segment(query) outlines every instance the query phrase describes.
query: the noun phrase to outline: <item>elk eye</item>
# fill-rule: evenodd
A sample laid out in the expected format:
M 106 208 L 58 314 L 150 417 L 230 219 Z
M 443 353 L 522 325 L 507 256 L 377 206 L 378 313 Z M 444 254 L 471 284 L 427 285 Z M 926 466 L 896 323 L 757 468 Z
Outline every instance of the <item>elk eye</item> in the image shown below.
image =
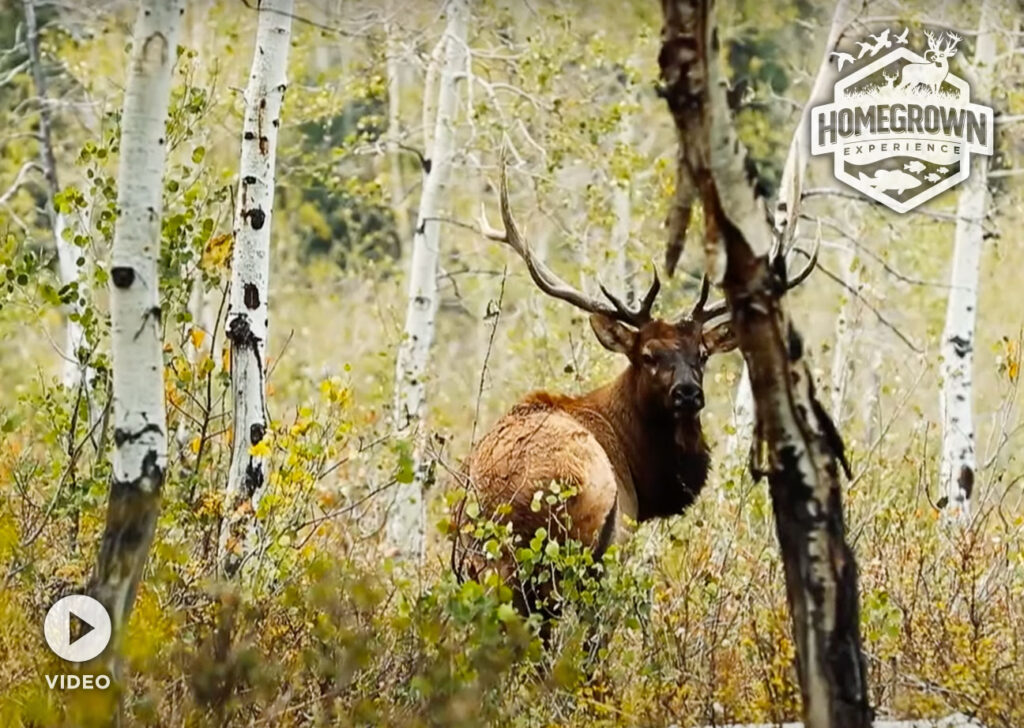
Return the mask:
M 655 358 L 652 354 L 648 352 L 644 352 L 641 356 L 642 363 L 647 366 L 654 366 L 656 362 Z

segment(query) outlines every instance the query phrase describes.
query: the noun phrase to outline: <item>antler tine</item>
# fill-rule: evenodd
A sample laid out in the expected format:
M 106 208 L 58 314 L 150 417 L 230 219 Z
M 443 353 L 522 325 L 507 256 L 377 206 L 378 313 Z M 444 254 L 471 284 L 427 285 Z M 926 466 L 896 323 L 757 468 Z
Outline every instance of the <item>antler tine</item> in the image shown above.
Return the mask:
M 701 290 L 697 302 L 688 316 L 689 320 L 707 322 L 717 318 L 729 311 L 728 303 L 724 299 L 716 302 L 710 306 L 705 306 L 710 287 L 710 282 L 706 273 L 702 279 Z M 814 246 L 810 252 L 794 247 L 790 249 L 808 258 L 808 262 L 795 276 L 787 280 L 786 287 L 787 291 L 796 287 L 805 281 L 813 271 L 817 264 L 821 246 L 822 236 L 819 222 L 819 227 Z
M 680 320 L 687 321 L 705 322 L 717 318 L 728 311 L 728 303 L 723 299 L 717 301 L 710 306 L 706 305 L 710 293 L 711 283 L 710 279 L 706 273 L 701 280 L 699 296 L 696 302 L 688 314 Z
M 643 309 L 639 312 L 632 311 L 619 300 L 602 288 L 612 305 L 576 289 L 560 277 L 543 262 L 535 258 L 528 244 L 522 237 L 513 217 L 509 202 L 506 155 L 504 149 L 501 156 L 500 175 L 500 205 L 504 232 L 490 226 L 482 204 L 479 225 L 484 237 L 507 244 L 524 260 L 534 282 L 544 293 L 569 303 L 587 312 L 599 314 L 636 326 L 646 322 L 641 315 Z
M 607 289 L 604 285 L 599 283 L 600 290 L 615 308 L 618 313 L 618 318 L 636 327 L 640 327 L 651 320 L 651 311 L 654 302 L 660 290 L 661 283 L 656 269 L 654 270 L 654 278 L 650 287 L 641 302 L 639 308 L 635 310 L 630 308 L 618 297 Z
M 702 277 L 699 296 L 689 314 L 690 318 L 695 319 L 703 314 L 705 304 L 707 300 L 710 290 L 710 279 L 706 273 Z

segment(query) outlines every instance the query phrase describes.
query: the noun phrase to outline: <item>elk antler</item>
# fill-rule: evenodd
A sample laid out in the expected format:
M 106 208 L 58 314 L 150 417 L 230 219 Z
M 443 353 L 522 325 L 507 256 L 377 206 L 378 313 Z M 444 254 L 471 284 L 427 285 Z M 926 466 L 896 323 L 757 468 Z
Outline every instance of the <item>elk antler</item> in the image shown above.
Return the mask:
M 523 239 L 511 213 L 508 196 L 506 155 L 503 151 L 501 159 L 500 180 L 500 202 L 504 231 L 492 228 L 487 220 L 484 206 L 482 203 L 479 224 L 484 237 L 507 244 L 524 260 L 535 284 L 546 294 L 567 302 L 585 311 L 606 316 L 638 328 L 651 321 L 651 309 L 660 289 L 660 282 L 656 269 L 652 283 L 638 309 L 632 309 L 601 284 L 601 291 L 609 302 L 587 294 L 573 287 L 533 255 L 528 243 Z
M 705 307 L 710 291 L 710 280 L 706 272 L 702 278 L 699 296 L 693 308 L 682 320 L 686 320 L 704 323 L 716 319 L 728 311 L 728 305 L 724 299 L 716 302 L 709 307 Z M 814 245 L 810 253 L 800 248 L 790 249 L 808 258 L 808 262 L 801 271 L 791 278 L 787 277 L 785 290 L 789 291 L 804 282 L 815 268 L 820 250 L 821 236 L 820 229 Z

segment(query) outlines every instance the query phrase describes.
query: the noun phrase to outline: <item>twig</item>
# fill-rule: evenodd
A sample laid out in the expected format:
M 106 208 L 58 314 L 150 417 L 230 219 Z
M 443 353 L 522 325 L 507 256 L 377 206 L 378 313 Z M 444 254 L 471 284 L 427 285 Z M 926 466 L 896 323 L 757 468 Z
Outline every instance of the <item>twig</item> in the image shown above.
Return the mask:
M 916 353 L 923 354 L 924 350 L 915 344 L 891 322 L 869 301 L 858 291 L 847 283 L 839 276 L 833 273 L 819 262 L 817 267 L 826 275 L 853 295 L 863 302 L 866 307 L 874 314 L 879 321 L 897 335 L 900 340 L 909 348 Z
M 488 307 L 488 316 L 492 316 L 493 320 L 483 363 L 481 370 L 470 442 L 471 449 L 475 442 L 475 437 L 479 420 L 480 408 L 485 382 L 488 364 L 501 314 L 507 276 L 507 265 L 503 271 L 497 303 L 493 311 Z

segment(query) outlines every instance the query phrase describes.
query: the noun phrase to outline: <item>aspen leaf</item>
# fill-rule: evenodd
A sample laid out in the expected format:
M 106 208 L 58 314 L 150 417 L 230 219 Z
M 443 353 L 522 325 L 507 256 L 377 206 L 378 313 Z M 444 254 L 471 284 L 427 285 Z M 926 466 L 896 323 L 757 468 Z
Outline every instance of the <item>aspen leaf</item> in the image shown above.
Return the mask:
M 517 614 L 514 608 L 509 603 L 503 603 L 498 607 L 496 615 L 500 622 L 507 623 L 513 621 L 517 618 Z
M 232 250 L 233 237 L 231 233 L 226 233 L 210 238 L 204 247 L 201 259 L 201 267 L 205 270 L 211 270 L 225 267 L 230 259 Z
M 190 449 L 193 454 L 198 454 L 200 448 L 201 442 L 201 438 L 197 436 L 191 440 L 190 445 Z
M 205 338 L 205 332 L 198 328 L 193 328 L 190 333 L 190 339 L 193 346 L 196 350 L 200 349 Z
M 249 455 L 256 457 L 268 457 L 270 454 L 270 446 L 268 440 L 265 438 L 249 448 Z

